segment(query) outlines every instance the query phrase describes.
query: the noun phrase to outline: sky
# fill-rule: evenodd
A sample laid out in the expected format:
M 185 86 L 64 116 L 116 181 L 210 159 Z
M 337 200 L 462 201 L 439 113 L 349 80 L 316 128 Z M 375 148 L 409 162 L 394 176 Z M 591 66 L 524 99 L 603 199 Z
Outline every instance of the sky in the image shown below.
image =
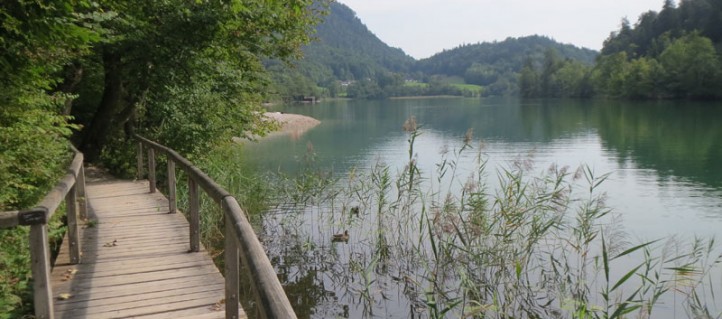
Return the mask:
M 622 18 L 627 18 L 633 25 L 641 14 L 650 10 L 660 11 L 665 0 L 337 0 L 355 11 L 362 22 L 383 41 L 391 46 L 400 48 L 413 57 L 419 59 L 428 57 L 445 49 L 451 49 L 460 45 L 504 40 L 508 37 L 519 37 L 537 34 L 551 37 L 557 41 L 597 50 L 601 49 L 603 42 L 612 31 L 619 30 Z

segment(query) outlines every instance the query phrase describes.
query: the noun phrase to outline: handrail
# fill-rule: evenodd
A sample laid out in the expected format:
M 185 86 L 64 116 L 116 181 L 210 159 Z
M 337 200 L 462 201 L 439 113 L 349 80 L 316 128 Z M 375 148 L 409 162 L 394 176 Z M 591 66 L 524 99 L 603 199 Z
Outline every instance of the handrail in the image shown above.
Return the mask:
M 30 209 L 20 211 L 0 212 L 0 228 L 10 228 L 20 226 L 30 226 L 30 241 L 31 265 L 33 280 L 34 308 L 36 318 L 54 319 L 54 314 L 51 281 L 50 253 L 47 224 L 62 201 L 65 200 L 66 204 L 68 229 L 67 233 L 69 244 L 71 264 L 77 264 L 81 262 L 78 218 L 87 218 L 87 206 L 85 202 L 85 177 L 83 165 L 84 157 L 78 150 L 71 146 L 74 156 L 72 161 L 66 173 L 55 186 L 45 196 L 38 205 Z
M 226 293 L 225 303 L 226 307 L 226 318 L 238 318 L 239 290 L 239 259 L 249 272 L 255 299 L 261 318 L 297 318 L 271 263 L 239 204 L 233 196 L 202 171 L 172 149 L 147 139 L 139 135 L 134 135 L 138 142 L 138 179 L 143 177 L 143 147 L 148 149 L 148 176 L 150 192 L 156 192 L 155 155 L 156 151 L 166 155 L 168 162 L 168 194 L 170 213 L 176 213 L 176 183 L 175 166 L 179 166 L 188 175 L 189 195 L 190 243 L 191 251 L 195 252 L 199 251 L 200 231 L 198 185 L 221 207 L 225 217 L 224 249 Z

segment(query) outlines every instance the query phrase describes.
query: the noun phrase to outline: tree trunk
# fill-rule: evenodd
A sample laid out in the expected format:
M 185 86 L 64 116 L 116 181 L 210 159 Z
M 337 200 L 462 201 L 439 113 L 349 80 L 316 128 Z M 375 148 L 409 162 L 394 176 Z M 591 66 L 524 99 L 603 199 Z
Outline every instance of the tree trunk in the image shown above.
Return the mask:
M 64 79 L 53 91 L 53 93 L 60 92 L 68 94 L 72 94 L 77 86 L 82 80 L 84 71 L 82 65 L 76 61 L 71 64 L 66 66 L 64 72 Z M 73 98 L 65 98 L 64 104 L 63 115 L 70 115 L 72 110 Z
M 88 161 L 96 161 L 108 140 L 110 134 L 112 134 L 113 122 L 121 106 L 122 98 L 122 82 L 121 75 L 120 56 L 106 49 L 103 53 L 103 62 L 105 74 L 104 79 L 105 86 L 100 104 L 94 115 L 92 120 L 85 131 L 83 140 L 80 147 Z

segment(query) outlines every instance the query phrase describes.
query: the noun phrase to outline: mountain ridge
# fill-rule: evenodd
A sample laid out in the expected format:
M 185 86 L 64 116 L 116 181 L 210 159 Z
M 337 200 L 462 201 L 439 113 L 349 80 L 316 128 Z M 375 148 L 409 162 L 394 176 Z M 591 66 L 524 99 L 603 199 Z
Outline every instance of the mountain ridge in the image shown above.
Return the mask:
M 382 97 L 406 95 L 448 94 L 456 95 L 467 94 L 448 86 L 469 84 L 479 86 L 473 96 L 483 91 L 488 95 L 516 94 L 518 73 L 528 57 L 540 64 L 546 50 L 553 47 L 565 59 L 581 60 L 587 65 L 597 56 L 595 51 L 557 42 L 548 37 L 536 35 L 517 38 L 510 37 L 502 41 L 463 44 L 451 49 L 445 49 L 430 57 L 418 60 L 408 55 L 401 49 L 390 46 L 369 30 L 352 9 L 338 2 L 330 2 L 329 13 L 317 27 L 315 36 L 317 40 L 303 49 L 304 58 L 296 62 L 294 66 L 288 66 L 276 61 L 267 62 L 267 66 L 271 71 L 277 94 L 284 99 L 309 95 L 318 96 L 349 96 L 348 87 L 354 85 L 364 86 L 361 94 L 355 97 Z M 445 87 L 429 91 L 424 87 L 439 82 Z M 422 83 L 409 88 L 408 82 Z

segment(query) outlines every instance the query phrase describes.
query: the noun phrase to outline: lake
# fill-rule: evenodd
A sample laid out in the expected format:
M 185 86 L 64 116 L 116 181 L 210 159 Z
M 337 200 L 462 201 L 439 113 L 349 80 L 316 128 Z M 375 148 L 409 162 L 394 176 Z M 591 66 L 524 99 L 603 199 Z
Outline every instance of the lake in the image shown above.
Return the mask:
M 277 106 L 272 110 L 311 116 L 321 121 L 319 126 L 300 136 L 280 136 L 245 146 L 250 161 L 260 169 L 294 174 L 309 166 L 337 177 L 342 185 L 355 177 L 348 172 L 369 172 L 382 163 L 392 177 L 404 173 L 409 162 L 409 134 L 401 127 L 413 115 L 420 127 L 414 144 L 413 157 L 420 178 L 433 187 L 461 192 L 467 175 L 478 172 L 474 165 L 479 154 L 487 165 L 481 179 L 488 193 L 497 192 L 501 184 L 498 171 L 524 166 L 525 176 L 541 176 L 557 168 L 568 167 L 572 174 L 582 164 L 597 176 L 610 174 L 596 191 L 611 210 L 615 225 L 622 225 L 626 241 L 634 243 L 674 237 L 684 240 L 722 235 L 722 103 L 546 100 L 436 98 L 375 101 L 333 101 L 316 104 Z M 331 317 L 430 317 L 429 307 L 442 304 L 418 289 L 428 286 L 428 268 L 417 279 L 399 263 L 391 265 L 368 252 L 378 248 L 374 224 L 383 229 L 382 222 L 397 225 L 419 221 L 418 216 L 389 221 L 373 214 L 378 199 L 367 205 L 363 200 L 334 198 L 320 203 L 310 204 L 299 210 L 283 206 L 265 217 L 261 236 L 269 248 L 269 256 L 278 268 L 300 317 L 326 318 Z M 439 165 L 445 161 L 453 164 L 460 181 L 441 181 Z M 670 318 L 685 318 L 685 310 L 666 304 L 659 308 Z M 351 234 L 347 243 L 331 243 L 332 235 L 348 229 Z M 468 148 L 456 157 L 470 128 L 473 135 Z M 354 221 L 350 208 L 361 205 L 361 217 Z M 415 239 L 385 235 L 394 243 Z M 463 297 L 454 291 L 446 304 Z M 311 151 L 315 154 L 312 165 L 308 163 L 307 155 Z M 454 285 L 464 279 L 457 277 L 447 279 Z M 438 192 L 427 194 L 431 204 Z M 418 245 L 416 249 L 428 251 L 428 245 Z M 373 183 L 373 176 L 360 174 Z M 636 265 L 634 261 L 626 261 L 625 266 Z M 721 311 L 718 303 L 711 310 Z M 391 186 L 388 193 L 398 194 Z M 575 179 L 571 184 L 584 184 Z

